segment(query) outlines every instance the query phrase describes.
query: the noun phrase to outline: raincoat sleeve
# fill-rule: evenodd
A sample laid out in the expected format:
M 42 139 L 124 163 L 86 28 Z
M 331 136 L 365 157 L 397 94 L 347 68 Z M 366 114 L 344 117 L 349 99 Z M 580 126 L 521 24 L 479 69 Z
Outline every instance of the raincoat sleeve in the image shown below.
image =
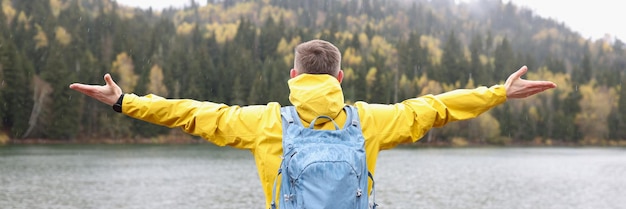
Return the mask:
M 502 85 L 496 85 L 489 88 L 485 87 L 481 87 L 474 89 L 460 89 L 437 95 L 427 95 L 416 98 L 409 99 L 397 104 L 389 105 L 381 105 L 362 103 L 357 103 L 363 125 L 363 130 L 365 137 L 374 140 L 381 149 L 390 149 L 401 143 L 407 143 L 414 142 L 420 139 L 433 127 L 441 127 L 450 122 L 474 118 L 492 108 L 506 101 L 506 88 Z
M 272 115 L 280 115 L 279 111 L 280 105 L 276 103 L 271 103 L 267 105 L 245 106 L 247 107 L 231 106 L 210 102 L 204 102 L 186 99 L 166 99 L 152 94 L 140 97 L 133 94 L 126 94 L 123 101 L 122 112 L 131 117 L 171 128 L 179 127 L 186 132 L 203 138 L 219 146 L 230 146 L 243 149 L 253 149 L 259 136 L 265 133 L 269 127 L 281 127 L 280 122 L 280 118 Z

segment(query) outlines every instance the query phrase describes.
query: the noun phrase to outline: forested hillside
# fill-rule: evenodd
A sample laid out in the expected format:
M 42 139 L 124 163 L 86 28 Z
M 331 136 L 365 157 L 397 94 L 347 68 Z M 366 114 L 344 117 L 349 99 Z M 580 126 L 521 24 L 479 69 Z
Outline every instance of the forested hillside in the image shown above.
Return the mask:
M 104 73 L 111 73 L 125 91 L 140 95 L 151 93 L 170 98 L 191 98 L 235 105 L 264 104 L 273 100 L 289 106 L 287 80 L 293 61 L 293 49 L 299 43 L 313 39 L 324 39 L 336 44 L 343 53 L 343 68 L 347 76 L 342 84 L 347 102 L 363 100 L 372 103 L 391 103 L 426 94 L 435 94 L 459 88 L 471 88 L 503 83 L 507 76 L 524 65 L 529 66 L 528 79 L 553 80 L 559 88 L 527 99 L 510 101 L 473 120 L 458 122 L 430 132 L 422 142 L 450 142 L 454 144 L 546 144 L 561 143 L 591 145 L 609 145 L 626 144 L 626 91 L 622 91 L 626 65 L 626 45 L 620 39 L 587 40 L 561 23 L 538 16 L 528 9 L 496 0 L 484 0 L 458 4 L 451 0 L 208 0 L 206 7 L 195 3 L 185 9 L 145 10 L 124 7 L 110 0 L 0 0 L 0 106 L 0 142 L 40 139 L 71 141 L 102 139 L 153 138 L 170 134 L 170 129 L 152 125 L 117 114 L 108 107 L 69 89 L 68 85 L 75 82 L 101 84 Z

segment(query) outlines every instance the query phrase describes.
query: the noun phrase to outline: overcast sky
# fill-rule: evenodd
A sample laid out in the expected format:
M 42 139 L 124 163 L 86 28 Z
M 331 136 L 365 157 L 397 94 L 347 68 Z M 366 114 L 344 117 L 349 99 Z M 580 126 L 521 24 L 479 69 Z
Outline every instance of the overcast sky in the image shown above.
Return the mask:
M 579 32 L 586 38 L 592 37 L 594 39 L 602 38 L 605 34 L 609 34 L 622 40 L 626 40 L 626 28 L 623 22 L 626 18 L 626 12 L 625 7 L 621 5 L 621 1 L 609 0 L 594 0 L 590 1 L 576 0 L 510 0 L 516 4 L 524 6 L 533 10 L 542 17 L 551 17 L 559 22 L 563 22 L 573 30 Z
M 503 0 L 506 2 L 511 1 L 518 5 L 534 10 L 539 15 L 548 18 L 552 18 L 559 22 L 563 22 L 573 30 L 579 32 L 583 37 L 587 38 L 598 39 L 604 37 L 605 34 L 609 34 L 622 40 L 626 40 L 626 24 L 621 22 L 626 20 L 626 7 L 621 6 L 621 1 L 611 0 L 595 0 L 591 1 L 573 0 Z M 172 6 L 179 8 L 190 2 L 187 0 L 117 0 L 118 3 L 130 6 L 145 8 L 151 7 L 158 10 Z M 207 1 L 197 0 L 197 2 L 203 3 Z M 462 1 L 473 1 L 471 0 L 459 0 Z

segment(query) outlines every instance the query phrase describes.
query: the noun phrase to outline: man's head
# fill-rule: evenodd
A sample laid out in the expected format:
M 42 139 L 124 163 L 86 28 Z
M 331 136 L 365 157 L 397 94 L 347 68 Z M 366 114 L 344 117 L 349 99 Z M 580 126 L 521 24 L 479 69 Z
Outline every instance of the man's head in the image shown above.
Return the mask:
M 295 49 L 295 53 L 294 68 L 291 73 L 291 77 L 294 77 L 300 74 L 306 73 L 307 74 L 326 74 L 334 76 L 340 81 L 343 79 L 343 73 L 341 70 L 341 54 L 337 47 L 327 41 L 319 40 L 312 40 L 299 44 Z

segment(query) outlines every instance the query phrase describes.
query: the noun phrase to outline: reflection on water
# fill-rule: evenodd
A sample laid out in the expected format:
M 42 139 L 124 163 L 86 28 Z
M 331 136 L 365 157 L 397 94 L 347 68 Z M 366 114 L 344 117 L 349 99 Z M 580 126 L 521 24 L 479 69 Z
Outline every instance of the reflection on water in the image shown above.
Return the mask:
M 164 208 L 264 208 L 264 199 L 252 157 L 248 151 L 204 145 L 57 145 L 53 146 L 14 146 L 0 147 L 0 208 L 139 208 L 143 209 Z M 398 149 L 381 152 L 375 176 L 377 187 L 377 202 L 381 204 L 381 208 L 420 208 L 439 209 L 472 208 L 538 208 L 555 209 L 588 208 L 599 209 L 626 208 L 626 150 L 614 148 L 470 148 L 466 149 Z

